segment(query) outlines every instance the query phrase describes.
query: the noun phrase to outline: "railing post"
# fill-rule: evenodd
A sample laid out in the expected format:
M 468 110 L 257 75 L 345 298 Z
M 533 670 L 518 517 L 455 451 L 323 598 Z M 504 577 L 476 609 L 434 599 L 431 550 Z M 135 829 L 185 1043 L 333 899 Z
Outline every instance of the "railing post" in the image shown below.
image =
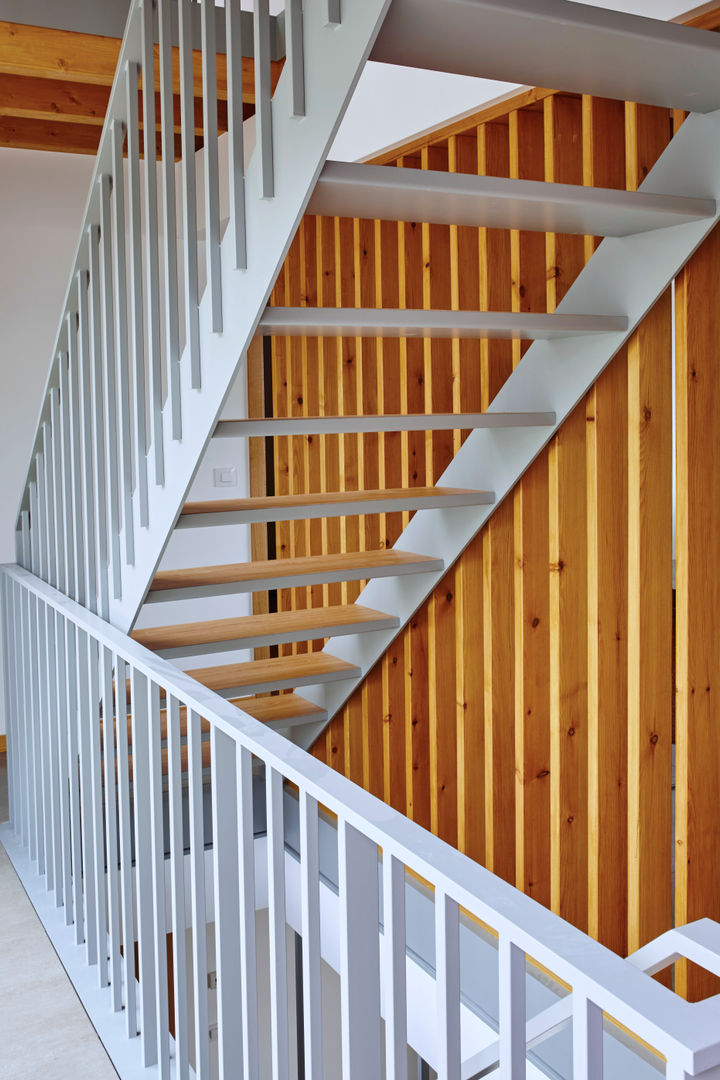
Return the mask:
M 193 956 L 195 1044 L 195 1070 L 198 1080 L 209 1080 L 210 1074 L 207 981 L 208 972 L 207 963 L 205 876 L 204 827 L 201 732 L 201 717 L 196 713 L 188 709 L 187 721 L 188 743 L 188 788 L 190 831 L 190 854 Z
M 183 242 L 184 274 L 185 291 L 184 295 L 187 348 L 190 354 L 190 380 L 192 389 L 201 389 L 200 337 L 199 329 L 196 184 L 194 91 L 193 82 L 193 50 L 191 8 L 190 0 L 178 0 L 182 163 Z
M 255 0 L 254 43 L 257 150 L 260 174 L 260 190 L 262 198 L 273 198 L 275 190 L 274 175 L 272 105 L 270 51 L 270 22 L 268 0 Z
M 526 1080 L 526 959 L 524 951 L 503 935 L 499 939 L 498 952 L 499 976 L 499 1036 L 500 1066 L 503 1076 L 510 1080 Z
M 159 0 L 158 5 L 160 81 L 163 211 L 165 296 L 165 341 L 168 388 L 171 410 L 171 423 L 172 437 L 178 441 L 182 436 L 182 420 L 179 343 L 178 278 L 175 171 L 175 140 L 172 53 L 172 17 L 173 5 L 170 0 Z
M 435 892 L 435 952 L 437 1012 L 438 1080 L 459 1080 L 461 1064 L 460 1023 L 460 962 L 459 939 L 459 905 L 437 886 Z
M 577 991 L 573 993 L 573 1080 L 603 1080 L 603 1014 L 600 1008 Z
M 301 916 L 302 922 L 302 981 L 305 1061 L 305 1078 L 323 1078 L 322 1017 L 321 950 L 318 808 L 317 801 L 305 792 L 300 791 Z
M 168 794 L 170 850 L 171 897 L 173 948 L 173 985 L 175 1032 L 175 1055 L 177 1076 L 178 1080 L 189 1080 L 188 966 L 187 961 L 185 892 L 183 816 L 180 709 L 177 699 L 168 694 L 166 704 L 168 756 Z
M 285 905 L 285 854 L 283 792 L 283 776 L 274 769 L 266 766 L 267 845 L 268 867 L 268 904 L 270 959 L 270 1006 L 273 1080 L 289 1080 L 289 1046 L 288 1033 L 286 920 Z
M 227 83 L 228 115 L 230 216 L 235 248 L 235 266 L 239 269 L 247 269 L 246 221 L 244 169 L 243 108 L 242 77 L 242 12 L 240 0 L 225 0 L 226 22 Z
M 205 166 L 205 235 L 207 270 L 207 286 L 210 291 L 212 316 L 211 320 L 212 332 L 221 333 L 223 325 L 221 279 L 218 148 L 217 93 L 215 13 L 215 0 L 201 0 L 203 99 L 203 115 L 204 137 L 203 150 Z
M 339 870 L 342 1058 L 344 1080 L 379 1080 L 381 1075 L 378 877 L 378 853 L 376 845 L 342 818 L 338 823 L 338 848 Z

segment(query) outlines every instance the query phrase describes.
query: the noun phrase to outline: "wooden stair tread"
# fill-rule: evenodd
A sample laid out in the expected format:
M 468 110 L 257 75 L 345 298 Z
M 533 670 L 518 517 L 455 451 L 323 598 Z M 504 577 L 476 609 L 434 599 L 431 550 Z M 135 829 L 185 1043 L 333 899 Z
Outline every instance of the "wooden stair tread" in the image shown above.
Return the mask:
M 327 636 L 324 631 L 385 621 L 393 618 L 380 612 L 355 604 L 350 604 L 270 613 L 150 628 L 133 632 L 132 636 L 135 641 L 152 650 L 178 649 L 184 646 L 201 645 L 231 641 L 242 641 L 276 634 L 307 633 L 310 638 Z
M 278 511 L 287 508 L 321 504 L 325 505 L 346 504 L 370 500 L 387 501 L 404 497 L 411 497 L 420 499 L 447 496 L 480 494 L 469 489 L 458 489 L 434 487 L 414 487 L 401 489 L 378 489 L 344 492 L 325 492 L 255 497 L 251 498 L 228 500 L 217 500 L 186 503 L 182 512 L 183 516 L 233 512 L 258 509 L 273 509 Z
M 261 683 L 266 683 L 298 680 L 302 678 L 322 680 L 325 676 L 350 677 L 359 670 L 356 666 L 322 651 L 262 660 L 190 670 L 186 673 L 208 688 L 217 691 L 235 687 L 242 688 Z
M 282 578 L 310 575 L 320 572 L 343 572 L 349 570 L 373 570 L 427 563 L 432 564 L 437 561 L 430 556 L 418 555 L 392 549 L 374 551 L 258 561 L 253 562 L 163 571 L 157 573 L 150 587 L 150 592 L 206 585 L 261 581 L 270 578 Z

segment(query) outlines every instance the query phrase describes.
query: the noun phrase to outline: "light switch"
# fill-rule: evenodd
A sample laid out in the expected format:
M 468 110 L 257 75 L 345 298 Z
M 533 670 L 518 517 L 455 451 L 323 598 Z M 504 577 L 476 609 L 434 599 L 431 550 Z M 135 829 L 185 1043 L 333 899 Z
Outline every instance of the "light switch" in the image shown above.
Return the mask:
M 234 466 L 218 467 L 213 469 L 214 488 L 220 488 L 237 487 L 237 468 Z

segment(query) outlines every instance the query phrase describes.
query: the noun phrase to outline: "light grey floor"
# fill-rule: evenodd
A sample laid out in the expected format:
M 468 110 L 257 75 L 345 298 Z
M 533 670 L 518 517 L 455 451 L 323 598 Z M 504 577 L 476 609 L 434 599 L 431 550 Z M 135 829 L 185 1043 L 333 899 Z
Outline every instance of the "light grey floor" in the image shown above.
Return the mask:
M 117 1075 L 12 867 L 4 848 L 0 845 L 0 1035 L 0 1080 L 98 1080 L 117 1080 Z M 0 756 L 0 822 L 7 820 L 8 811 L 6 756 L 3 752 Z

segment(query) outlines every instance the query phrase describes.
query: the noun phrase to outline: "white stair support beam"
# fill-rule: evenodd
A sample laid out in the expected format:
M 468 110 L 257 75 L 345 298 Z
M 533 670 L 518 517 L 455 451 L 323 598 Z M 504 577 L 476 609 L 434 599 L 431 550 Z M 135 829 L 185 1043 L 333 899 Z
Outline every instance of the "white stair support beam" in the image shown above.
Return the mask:
M 441 889 L 435 888 L 435 972 L 437 1007 L 438 1080 L 460 1080 L 461 1070 L 461 1038 L 459 918 L 459 905 Z
M 373 842 L 345 820 L 341 818 L 338 822 L 338 865 L 339 877 L 342 1073 L 344 1080 L 380 1080 L 382 1072 L 380 1026 L 380 977 L 378 935 L 379 918 L 378 903 L 378 849 Z
M 237 638 L 226 641 L 209 642 L 205 644 L 181 646 L 156 650 L 158 655 L 166 659 L 185 657 L 194 657 L 210 654 L 218 654 L 240 650 L 261 648 L 261 647 L 337 637 L 358 632 L 357 623 L 350 622 L 346 625 L 322 624 L 310 629 L 306 628 Z M 363 632 L 369 633 L 400 627 L 396 617 L 379 617 L 363 624 Z
M 322 171 L 307 212 L 327 216 L 347 216 L 371 220 L 408 221 L 476 227 L 506 228 L 533 231 L 599 236 L 623 236 L 689 222 L 716 214 L 716 200 L 677 197 L 630 191 L 505 178 L 330 161 Z
M 441 494 L 429 496 L 414 496 L 409 493 L 395 498 L 378 499 L 370 497 L 360 500 L 335 504 L 324 502 L 297 507 L 235 511 L 184 515 L 179 519 L 176 528 L 183 529 L 238 524 L 249 524 L 275 520 L 300 520 L 419 510 L 466 508 L 470 506 L 492 506 L 496 500 L 492 491 L 460 491 L 450 496 Z
M 285 849 L 283 799 L 283 777 L 276 769 L 266 768 L 265 778 L 267 827 L 269 949 L 271 1055 L 273 1080 L 289 1080 L 289 1049 L 287 959 L 285 897 Z
M 191 9 L 191 0 L 178 0 L 181 125 L 183 235 L 184 295 L 186 341 L 185 351 L 189 356 L 190 378 L 190 388 L 196 390 L 201 389 L 200 333 L 197 234 L 195 127 L 193 69 L 193 43 Z
M 305 99 L 305 82 L 303 36 L 302 20 L 303 16 L 302 0 L 289 0 L 285 8 L 287 53 L 287 61 L 290 65 L 292 76 L 292 93 L 293 115 L 298 118 L 304 117 L 306 112 Z
M 241 1012 L 243 1077 L 259 1076 L 258 1013 L 255 906 L 255 868 L 253 790 L 253 770 L 252 753 L 237 740 L 235 746 L 235 764 L 237 780 L 237 833 L 238 853 L 240 920 Z
M 205 228 L 207 285 L 211 303 L 211 328 L 213 333 L 221 333 L 223 329 L 222 276 L 220 249 L 219 173 L 218 154 L 217 77 L 215 10 L 215 0 L 201 0 L 202 38 L 202 65 L 204 156 Z
M 163 254 L 165 285 L 165 306 L 164 315 L 165 349 L 173 439 L 182 438 L 182 408 L 180 396 L 178 282 L 175 162 L 175 134 L 172 55 L 172 14 L 174 7 L 170 0 L 157 0 L 158 6 L 159 69 L 161 113 L 162 180 L 163 208 Z
M 383 950 L 382 954 L 383 996 L 385 1028 L 385 1070 L 386 1080 L 405 1080 L 407 1065 L 407 1011 L 406 956 L 405 865 L 389 851 L 383 851 Z
M 148 680 L 148 710 L 147 743 L 133 741 L 133 763 L 144 754 L 148 754 L 151 827 L 151 857 L 154 965 L 156 975 L 155 998 L 155 1019 L 159 1080 L 169 1080 L 170 1072 L 169 1028 L 169 997 L 167 973 L 167 940 L 163 789 L 163 770 L 161 740 L 160 701 L 159 686 L 152 680 Z
M 175 1061 L 177 1080 L 189 1080 L 189 1057 L 188 968 L 186 924 L 186 899 L 184 865 L 185 860 L 183 826 L 183 789 L 182 785 L 180 709 L 178 699 L 169 695 L 167 700 L 168 788 L 169 833 L 170 839 L 171 914 L 173 941 L 173 978 Z
M 237 780 L 235 744 L 232 738 L 214 727 L 211 732 L 212 778 L 213 858 L 217 980 L 217 1002 L 219 1057 L 219 1076 L 232 1076 L 236 1063 L 242 1061 L 242 1028 L 237 1021 L 238 1004 L 241 1000 L 241 969 L 237 959 L 241 954 L 238 902 L 240 894 L 240 882 L 238 874 L 237 817 Z
M 247 269 L 247 258 L 244 149 L 242 75 L 242 13 L 240 0 L 226 0 L 225 7 L 226 24 L 227 78 L 228 91 L 227 96 L 229 157 L 230 226 L 235 248 L 235 269 Z
M 720 58 L 720 43 L 711 33 L 657 20 L 560 0 L 395 0 L 371 55 L 375 61 L 499 80 L 704 113 L 720 108 L 720 95 L 716 75 Z
M 628 332 L 568 341 L 534 341 L 492 403 L 491 412 L 509 412 L 531 408 L 556 412 L 556 429 L 473 430 L 438 483 L 493 488 L 498 504 L 511 490 L 560 425 L 585 394 L 718 220 L 718 218 L 603 242 L 557 308 L 560 315 L 624 310 L 628 317 Z M 706 198 L 720 195 L 720 113 L 689 116 L 644 182 L 641 191 Z M 398 539 L 397 546 L 403 550 L 420 550 L 451 564 L 484 525 L 492 510 L 479 508 L 434 515 L 419 511 Z M 442 579 L 431 574 L 421 577 L 401 577 L 381 583 L 370 581 L 357 600 L 368 607 L 381 603 L 386 612 L 398 614 L 404 625 Z M 339 641 L 332 654 L 359 665 L 366 674 L 391 644 L 392 638 L 379 635 L 371 640 L 349 637 Z M 333 716 L 359 684 L 351 680 L 341 686 L 312 688 L 306 696 Z M 297 740 L 307 748 L 320 731 L 319 725 L 304 730 Z
M 270 21 L 268 0 L 254 0 L 254 49 L 256 126 L 257 136 L 256 153 L 259 157 L 260 193 L 262 198 L 271 200 L 275 195 L 273 117 L 270 59 Z M 291 90 L 293 101 L 292 115 L 294 111 L 294 88 L 293 72 L 290 72 Z
M 137 1020 L 135 962 L 135 909 L 132 866 L 131 800 L 130 796 L 127 691 L 127 671 L 125 661 L 115 653 L 114 666 L 116 683 L 115 720 L 117 735 L 119 843 L 120 849 L 123 953 L 125 1017 L 126 1033 L 129 1040 L 138 1036 Z
M 303 1015 L 304 1028 L 305 1076 L 323 1080 L 322 1006 L 321 940 L 318 811 L 317 801 L 305 792 L 300 791 L 299 798 L 301 878 L 302 965 Z
M 153 492 L 148 531 L 137 546 L 135 564 L 124 568 L 122 602 L 112 602 L 110 616 L 115 624 L 127 630 L 133 624 L 207 444 L 218 421 L 227 390 L 241 365 L 303 212 L 390 0 L 367 0 L 362 4 L 352 4 L 343 14 L 342 25 L 330 31 L 324 24 L 322 5 L 311 5 L 305 10 L 303 22 L 308 114 L 301 124 L 292 116 L 290 75 L 283 70 L 273 97 L 276 199 L 262 199 L 256 153 L 246 176 L 249 275 L 233 269 L 234 254 L 227 236 L 222 245 L 224 311 L 222 336 L 212 334 L 209 294 L 203 297 L 200 314 L 203 349 L 203 390 L 193 398 L 193 424 L 185 431 L 181 444 L 166 438 L 166 486 Z M 183 363 L 183 396 L 190 375 Z
M 100 350 L 94 355 L 93 376 L 96 440 L 102 435 L 103 462 L 96 460 L 97 476 L 105 475 L 107 491 L 107 507 L 105 537 L 101 532 L 98 554 L 101 567 L 109 564 L 114 598 L 119 599 L 122 593 L 120 535 L 120 521 L 121 511 L 120 494 L 121 478 L 124 467 L 118 435 L 118 383 L 114 336 L 115 324 L 113 299 L 112 177 L 104 173 L 100 181 L 101 220 L 100 233 L 102 276 L 101 307 L 102 319 L 102 342 Z M 105 571 L 106 588 L 110 588 Z M 109 602 L 103 593 L 103 604 Z M 105 502 L 99 499 L 99 505 L 103 506 Z M 104 618 L 108 609 L 104 606 Z
M 154 467 L 154 480 L 156 485 L 163 486 L 165 477 L 163 426 L 163 376 L 159 282 L 158 197 L 157 188 L 157 158 L 156 141 L 149 133 L 154 131 L 154 124 L 147 119 L 156 116 L 154 37 L 154 0 L 141 0 L 142 20 L 142 95 L 144 128 L 143 151 L 144 205 L 144 246 L 146 297 L 145 313 L 149 370 L 151 445 L 150 449 Z
M 134 423 L 136 491 L 138 504 L 138 520 L 141 528 L 147 528 L 149 519 L 148 472 L 147 456 L 148 450 L 146 408 L 145 343 L 144 338 L 142 229 L 140 184 L 139 129 L 138 94 L 139 90 L 139 65 L 132 61 L 127 68 L 127 137 L 129 218 L 128 223 L 130 278 L 130 353 L 132 360 L 134 395 Z
M 276 418 L 239 420 L 220 420 L 214 438 L 261 437 L 273 437 L 317 434 L 321 435 L 415 431 L 463 430 L 481 428 L 526 427 L 554 427 L 556 418 L 554 412 L 502 414 L 495 412 L 480 413 L 387 415 L 373 416 L 335 416 Z
M 130 397 L 131 383 L 128 324 L 127 270 L 125 204 L 125 183 L 123 149 L 127 125 L 117 120 L 112 127 L 112 195 L 113 209 L 112 278 L 114 286 L 115 350 L 117 366 L 118 440 L 121 499 L 122 530 L 124 537 L 124 559 L 130 565 L 135 559 L 133 507 L 133 419 Z
M 627 328 L 627 320 L 624 316 L 547 314 L 394 309 L 319 308 L 268 307 L 263 315 L 259 329 L 264 334 L 278 336 L 297 336 L 362 337 L 507 339 L 522 340 L 574 338 L 589 335 L 624 332 Z
M 210 1061 L 208 1007 L 208 974 L 206 929 L 207 920 L 205 879 L 203 789 L 201 746 L 202 739 L 200 714 L 188 707 L 187 719 L 188 743 L 188 789 L 190 836 L 191 902 L 193 980 L 193 1011 L 195 1030 L 195 1074 L 198 1080 L 210 1080 Z

